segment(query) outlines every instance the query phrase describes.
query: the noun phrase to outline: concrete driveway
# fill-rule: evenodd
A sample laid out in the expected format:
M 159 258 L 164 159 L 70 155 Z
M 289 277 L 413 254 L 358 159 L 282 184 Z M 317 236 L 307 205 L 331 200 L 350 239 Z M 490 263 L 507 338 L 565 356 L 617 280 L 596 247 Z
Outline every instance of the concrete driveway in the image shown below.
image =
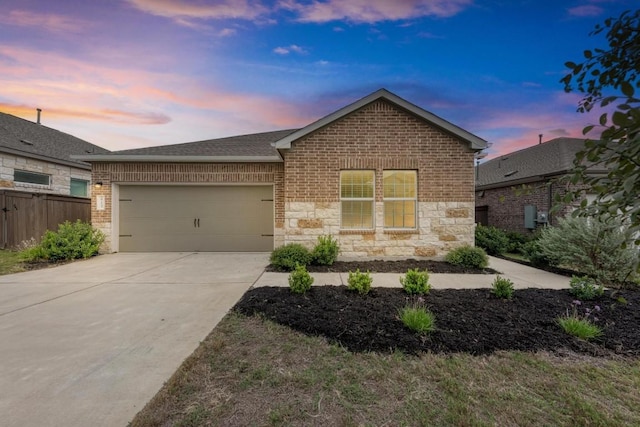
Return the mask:
M 131 253 L 106 255 L 50 269 L 0 276 L 0 418 L 2 426 L 125 426 L 191 353 L 242 295 L 259 278 L 268 262 L 268 254 L 194 253 Z

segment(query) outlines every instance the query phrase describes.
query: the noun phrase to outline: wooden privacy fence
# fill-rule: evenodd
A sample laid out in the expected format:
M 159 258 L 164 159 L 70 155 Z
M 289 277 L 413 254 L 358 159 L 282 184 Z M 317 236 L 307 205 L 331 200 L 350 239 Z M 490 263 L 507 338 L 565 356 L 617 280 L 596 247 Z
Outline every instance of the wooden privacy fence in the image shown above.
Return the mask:
M 0 211 L 2 215 L 2 225 L 0 229 L 0 243 L 3 248 L 12 248 L 27 240 L 34 238 L 38 241 L 47 230 L 57 230 L 58 225 L 68 220 L 73 222 L 79 219 L 86 222 L 90 221 L 91 204 L 90 199 L 59 195 L 0 190 Z

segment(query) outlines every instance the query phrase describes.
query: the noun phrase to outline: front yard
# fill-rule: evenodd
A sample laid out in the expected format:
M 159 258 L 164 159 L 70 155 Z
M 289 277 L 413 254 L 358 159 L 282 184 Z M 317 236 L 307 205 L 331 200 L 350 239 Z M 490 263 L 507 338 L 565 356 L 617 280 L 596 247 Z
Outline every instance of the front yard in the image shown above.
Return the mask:
M 571 426 L 578 425 L 623 426 L 640 424 L 640 364 L 637 359 L 599 358 L 568 352 L 537 352 L 503 351 L 477 356 L 465 353 L 443 354 L 424 353 L 414 357 L 401 352 L 353 352 L 322 337 L 311 337 L 257 316 L 249 317 L 233 312 L 226 317 L 132 422 L 132 426 L 203 426 L 296 425 L 339 426 L 376 425 L 403 426 L 428 425 L 441 426 L 546 425 Z
M 365 297 L 339 287 L 319 286 L 302 295 L 291 294 L 288 288 L 258 288 L 250 290 L 134 420 L 132 426 L 178 425 L 183 426 L 217 425 L 224 426 L 268 425 L 453 425 L 457 426 L 486 425 L 640 425 L 640 382 L 640 291 L 626 290 L 588 303 L 602 307 L 599 321 L 605 334 L 591 343 L 566 335 L 556 323 L 556 317 L 565 314 L 574 298 L 565 290 L 517 290 L 512 301 L 494 298 L 487 290 L 432 290 L 422 302 L 436 314 L 436 332 L 422 336 L 408 331 L 397 318 L 397 309 L 415 298 L 403 294 L 401 289 L 375 288 Z

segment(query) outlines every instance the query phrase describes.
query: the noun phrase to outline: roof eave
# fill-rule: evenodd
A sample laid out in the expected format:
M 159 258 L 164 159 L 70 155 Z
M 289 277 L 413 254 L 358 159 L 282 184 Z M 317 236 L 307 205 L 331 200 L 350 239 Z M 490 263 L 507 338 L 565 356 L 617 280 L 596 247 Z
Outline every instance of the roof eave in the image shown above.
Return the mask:
M 526 184 L 534 182 L 547 181 L 556 178 L 565 176 L 570 173 L 570 170 L 565 170 L 542 175 L 537 175 L 505 181 L 501 181 L 478 185 L 476 183 L 475 190 L 484 190 L 507 187 L 513 187 L 511 186 Z M 599 170 L 592 170 L 594 171 L 589 171 L 587 175 L 606 175 L 609 171 Z
M 275 142 L 274 146 L 278 149 L 290 149 L 293 141 L 301 138 L 379 99 L 384 99 L 402 108 L 469 143 L 470 148 L 477 151 L 487 148 L 487 141 L 486 141 L 455 125 L 411 103 L 384 89 L 381 89 L 373 93 L 324 117 L 309 125 Z
M 144 163 L 151 162 L 157 163 L 161 162 L 178 163 L 263 163 L 283 162 L 279 155 L 269 156 L 203 156 L 193 155 L 187 156 L 165 155 L 123 155 L 105 154 L 103 155 L 90 155 L 72 156 L 72 158 L 90 163 L 109 162 L 140 162 Z
M 90 165 L 85 163 L 78 163 L 83 160 L 77 158 L 74 156 L 70 156 L 71 159 L 77 160 L 77 162 L 55 158 L 47 156 L 15 149 L 8 147 L 1 147 L 0 152 L 5 152 L 9 154 L 43 161 L 56 164 L 87 170 L 91 169 Z

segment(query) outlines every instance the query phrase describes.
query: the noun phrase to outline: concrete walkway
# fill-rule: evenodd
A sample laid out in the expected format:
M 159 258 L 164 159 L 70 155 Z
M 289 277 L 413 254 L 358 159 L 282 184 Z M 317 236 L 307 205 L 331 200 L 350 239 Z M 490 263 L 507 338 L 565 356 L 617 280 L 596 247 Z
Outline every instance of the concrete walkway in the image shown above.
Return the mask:
M 490 256 L 490 262 L 489 266 L 495 270 L 501 272 L 500 276 L 507 278 L 513 281 L 515 289 L 534 288 L 560 289 L 569 287 L 570 278 Z M 490 288 L 497 275 L 491 274 L 442 274 L 430 273 L 429 282 L 434 289 Z M 347 285 L 348 273 L 312 273 L 314 280 L 314 285 Z M 265 272 L 254 286 L 288 286 L 288 273 L 281 273 Z M 386 287 L 401 287 L 399 279 L 403 274 L 395 273 L 372 273 L 373 281 L 373 286 Z
M 0 276 L 0 426 L 125 426 L 154 395 L 260 275 L 268 263 L 268 254 L 180 253 L 130 254 L 107 255 L 58 267 L 4 276 Z

